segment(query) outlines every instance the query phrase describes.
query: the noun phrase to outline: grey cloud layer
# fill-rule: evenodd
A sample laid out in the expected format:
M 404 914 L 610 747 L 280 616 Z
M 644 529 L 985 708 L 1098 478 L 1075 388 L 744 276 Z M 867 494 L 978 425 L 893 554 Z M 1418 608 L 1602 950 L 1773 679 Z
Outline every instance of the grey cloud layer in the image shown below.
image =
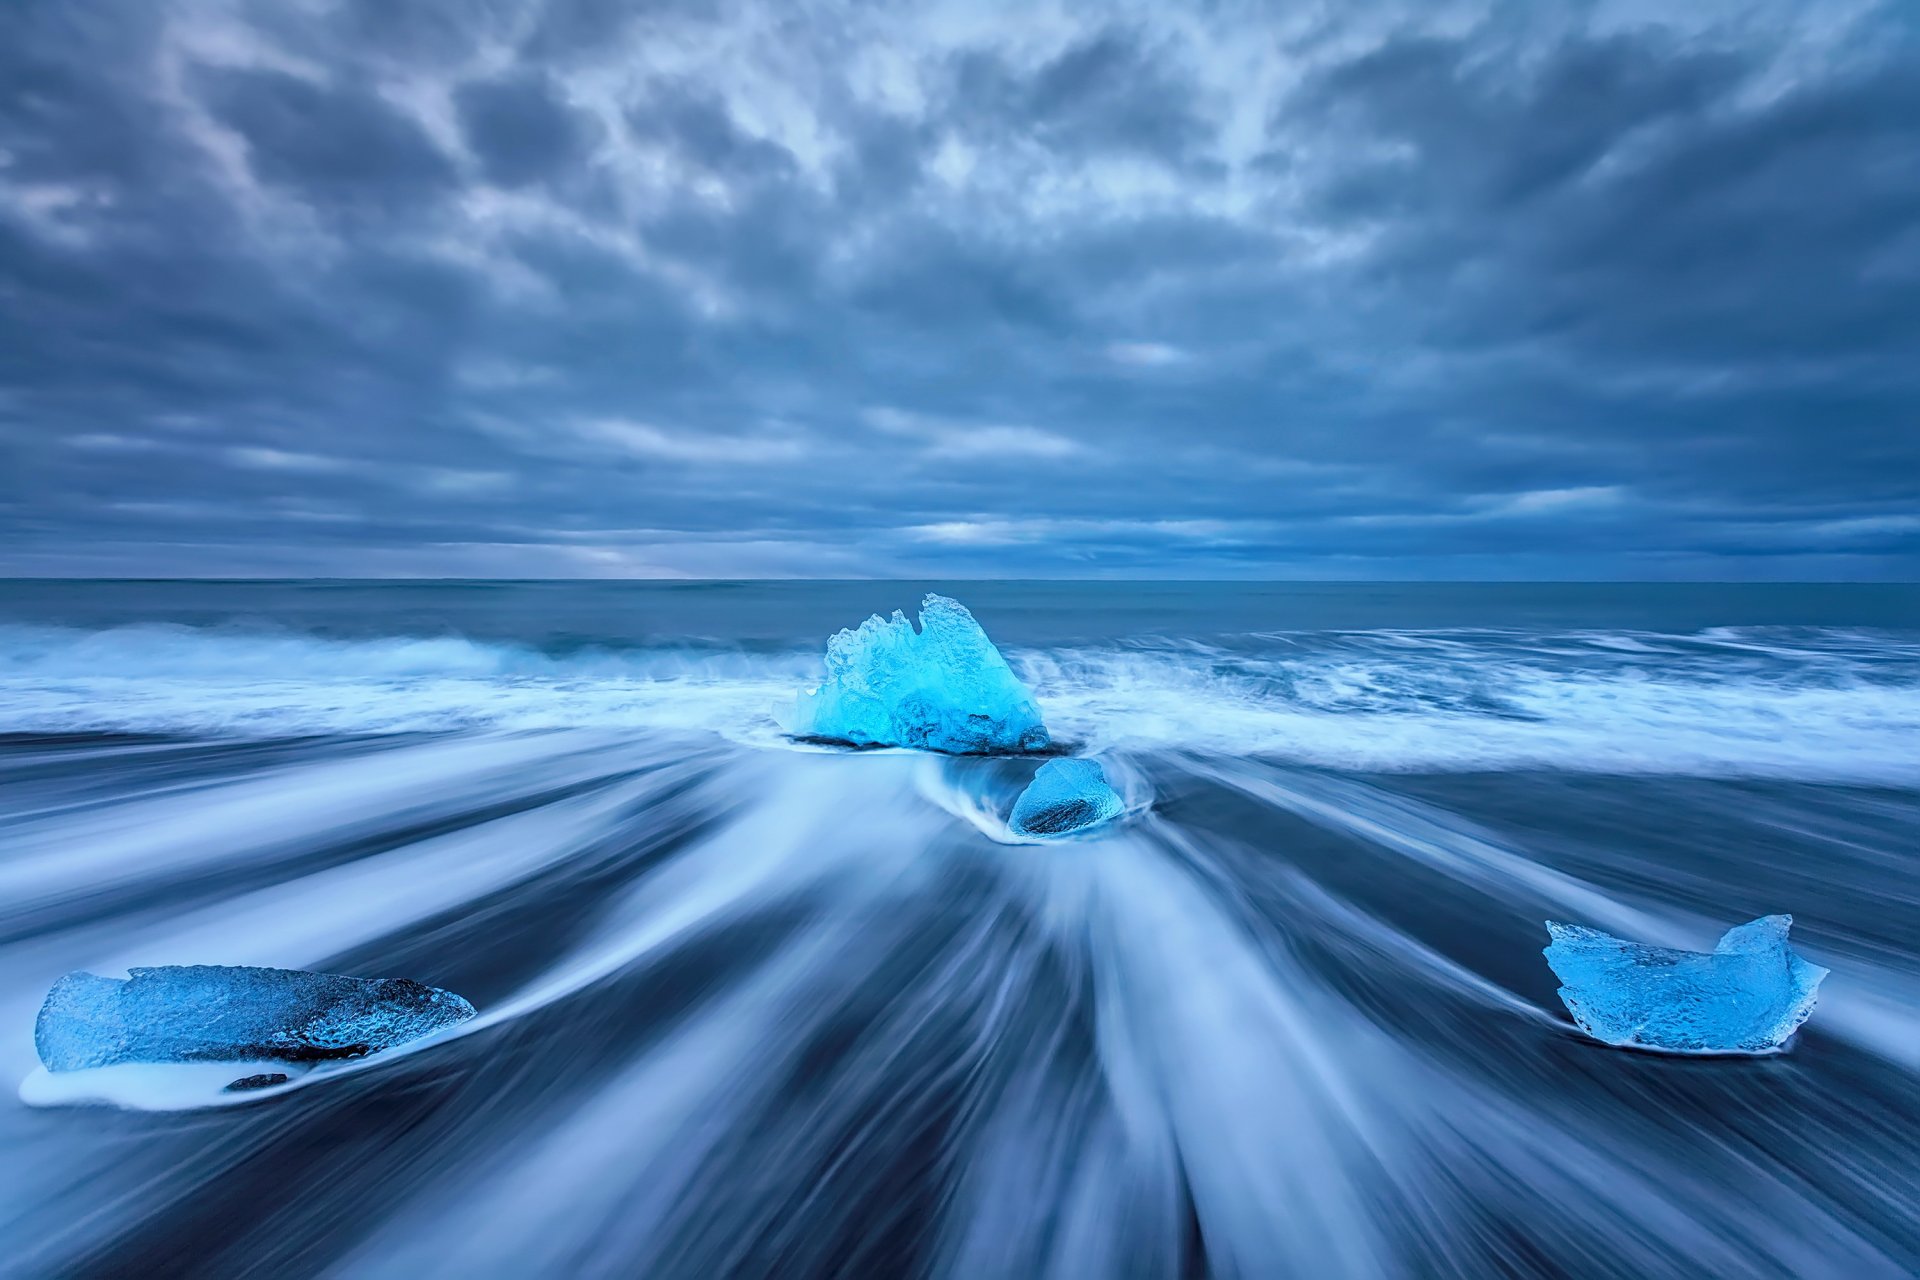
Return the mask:
M 23 3 L 0 61 L 0 573 L 808 574 L 1915 577 L 1920 558 L 1920 32 L 1898 5 L 1577 6 L 1356 5 L 1330 20 L 1319 6 L 906 6 L 495 0 L 489 3 Z

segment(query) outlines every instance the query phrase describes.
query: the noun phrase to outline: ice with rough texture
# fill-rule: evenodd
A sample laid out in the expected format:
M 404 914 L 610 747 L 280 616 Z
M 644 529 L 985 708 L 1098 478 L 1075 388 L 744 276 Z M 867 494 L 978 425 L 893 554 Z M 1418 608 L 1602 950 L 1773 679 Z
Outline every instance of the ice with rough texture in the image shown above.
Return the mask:
M 1802 960 L 1787 945 L 1790 915 L 1769 915 L 1726 931 L 1711 954 L 1640 945 L 1586 927 L 1547 922 L 1553 941 L 1543 952 L 1562 985 L 1558 993 L 1577 1023 L 1589 1036 L 1614 1045 L 1682 1053 L 1759 1054 L 1776 1052 L 1811 1013 L 1825 969 Z
M 949 598 L 929 593 L 922 602 L 918 631 L 899 610 L 889 620 L 874 615 L 856 629 L 839 631 L 827 644 L 827 678 L 818 688 L 800 694 L 784 726 L 794 736 L 865 746 L 903 746 L 960 754 L 1033 751 L 1046 747 L 1050 739 L 1034 699 L 965 607 Z
M 1114 791 L 1098 762 L 1082 759 L 1061 759 L 1044 762 L 1014 806 L 1009 825 L 1014 834 L 1026 836 L 1054 836 L 1067 834 L 1112 821 L 1125 810 L 1120 796 Z
M 123 1064 L 274 1060 L 304 1062 L 354 1057 L 391 1048 L 476 1016 L 474 1006 L 458 995 L 406 979 L 367 979 L 293 970 L 238 966 L 166 966 L 131 969 L 129 979 L 107 978 L 84 972 L 67 973 L 50 990 L 36 1020 L 35 1045 L 42 1063 L 54 1073 Z

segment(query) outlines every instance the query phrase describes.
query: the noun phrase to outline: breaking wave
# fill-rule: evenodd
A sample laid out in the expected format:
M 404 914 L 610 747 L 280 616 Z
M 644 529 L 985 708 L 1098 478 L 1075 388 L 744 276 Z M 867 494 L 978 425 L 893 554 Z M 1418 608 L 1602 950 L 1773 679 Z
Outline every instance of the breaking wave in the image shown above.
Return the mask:
M 1091 748 L 1189 749 L 1369 771 L 1575 770 L 1904 782 L 1920 776 L 1911 745 L 1920 734 L 1920 645 L 1907 638 L 1849 630 L 1729 628 L 1695 634 L 1458 632 L 1274 633 L 1237 638 L 1231 646 L 1161 639 L 1095 647 L 1009 649 L 1009 658 L 1038 695 L 1056 735 Z M 761 746 L 783 741 L 769 711 L 819 676 L 817 648 L 765 651 L 719 646 L 544 648 L 447 636 L 338 639 L 297 632 L 142 624 L 100 630 L 0 624 L 0 733 L 114 732 L 255 737 L 563 728 L 708 730 Z

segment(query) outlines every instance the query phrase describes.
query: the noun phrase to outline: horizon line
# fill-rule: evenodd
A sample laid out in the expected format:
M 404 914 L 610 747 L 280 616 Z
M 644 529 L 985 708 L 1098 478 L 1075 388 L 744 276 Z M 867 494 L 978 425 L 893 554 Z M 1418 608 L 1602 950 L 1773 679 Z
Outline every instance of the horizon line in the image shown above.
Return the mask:
M 1636 586 L 1917 587 L 1920 579 L 1863 578 L 1799 579 L 1745 578 L 1612 578 L 1590 577 L 1546 578 L 1448 578 L 1424 577 L 1334 578 L 1306 577 L 1108 577 L 919 575 L 844 577 L 763 576 L 755 577 L 636 577 L 632 576 L 494 577 L 407 575 L 403 576 L 265 575 L 100 575 L 0 574 L 0 583 L 243 584 L 297 583 L 332 584 L 623 584 L 640 586 L 751 585 L 789 584 L 940 583 L 1120 585 L 1124 584 L 1258 586 L 1356 586 L 1471 585 L 1540 586 Z

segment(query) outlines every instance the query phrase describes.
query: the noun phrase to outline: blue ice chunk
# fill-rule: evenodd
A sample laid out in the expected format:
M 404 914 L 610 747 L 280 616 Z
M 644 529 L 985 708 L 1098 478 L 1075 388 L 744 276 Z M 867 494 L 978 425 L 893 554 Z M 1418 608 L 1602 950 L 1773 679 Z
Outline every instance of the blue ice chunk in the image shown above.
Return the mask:
M 83 972 L 68 973 L 53 986 L 38 1015 L 34 1039 L 41 1062 L 54 1073 L 122 1064 L 277 1060 L 303 1062 L 360 1056 L 396 1046 L 474 1017 L 477 1010 L 461 996 L 406 979 L 366 979 L 301 971 L 239 966 L 169 966 L 131 969 L 129 979 L 106 978 Z
M 1786 944 L 1792 916 L 1772 914 L 1726 931 L 1711 954 L 1640 945 L 1586 927 L 1547 922 L 1553 940 L 1543 953 L 1563 985 L 1558 992 L 1579 1027 L 1593 1038 L 1615 1045 L 1685 1053 L 1758 1054 L 1776 1052 L 1811 1013 L 1818 985 L 1829 971 L 1800 959 Z
M 1119 818 L 1125 808 L 1120 796 L 1113 790 L 1098 762 L 1082 759 L 1058 759 L 1044 762 L 1014 806 L 1009 825 L 1014 834 L 1025 836 L 1057 836 L 1075 832 Z
M 829 642 L 826 656 L 827 678 L 819 687 L 798 696 L 784 726 L 792 735 L 863 746 L 892 745 L 961 754 L 1035 751 L 1048 746 L 1049 736 L 1029 689 L 1020 681 L 965 607 L 946 597 L 928 593 L 921 604 L 919 631 L 897 609 L 889 620 L 873 615 L 857 629 L 839 631 Z

